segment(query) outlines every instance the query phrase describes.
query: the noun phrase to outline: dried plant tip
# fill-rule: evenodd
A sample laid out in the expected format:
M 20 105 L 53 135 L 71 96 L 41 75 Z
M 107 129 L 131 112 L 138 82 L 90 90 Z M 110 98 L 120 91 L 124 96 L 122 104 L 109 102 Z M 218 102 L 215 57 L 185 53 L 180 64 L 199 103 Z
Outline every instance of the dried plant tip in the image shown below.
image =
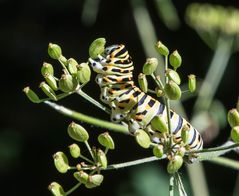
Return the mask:
M 113 150 L 115 147 L 115 146 L 114 142 L 112 138 L 109 134 L 110 133 L 106 132 L 104 133 L 103 133 L 98 136 L 98 140 L 100 144 L 106 148 Z
M 74 74 L 73 75 L 77 73 L 77 66 L 78 64 L 76 60 L 72 58 L 71 58 L 67 60 L 67 64 L 68 72 L 69 70 L 70 74 Z
M 192 74 L 188 75 L 188 87 L 190 92 L 194 92 L 196 89 L 196 76 Z
M 97 56 L 103 53 L 105 49 L 105 45 L 106 41 L 105 38 L 99 38 L 95 40 L 91 43 L 91 44 L 89 48 L 89 56 L 94 59 L 98 57 Z
M 138 75 L 138 82 L 140 87 L 143 92 L 147 93 L 148 89 L 148 84 L 147 79 L 145 74 L 141 73 Z
M 168 173 L 171 174 L 172 174 L 178 171 L 178 169 L 180 169 L 183 163 L 183 159 L 180 155 L 176 155 L 168 162 L 167 169 Z
M 181 83 L 181 80 L 179 74 L 175 71 L 171 69 L 167 69 L 169 70 L 166 70 L 166 75 L 169 79 L 173 81 L 178 85 L 182 84 Z
M 162 158 L 163 154 L 164 154 L 163 149 L 163 145 L 159 144 L 159 145 L 154 146 L 153 151 L 154 156 L 159 157 L 157 158 Z
M 172 100 L 176 100 L 180 99 L 181 95 L 181 90 L 179 86 L 174 82 L 172 81 L 170 81 L 166 84 L 165 85 L 164 90 L 166 94 L 167 97 Z
M 59 183 L 55 182 L 52 182 L 48 187 L 48 191 L 49 189 L 54 196 L 65 196 L 66 195 L 62 187 Z
M 89 66 L 88 63 L 82 63 L 78 66 L 77 77 L 78 82 L 83 84 L 88 82 L 90 79 L 91 75 L 91 71 Z
M 34 91 L 29 88 L 31 87 L 25 87 L 23 90 L 23 91 L 26 95 L 30 101 L 32 101 L 34 103 L 40 103 L 40 100 L 38 96 Z
M 80 182 L 83 184 L 86 184 L 88 180 L 89 176 L 86 172 L 82 171 L 78 171 L 80 172 L 74 172 L 73 176 Z
M 81 154 L 81 152 L 80 148 L 77 144 L 73 143 L 75 144 L 71 144 L 69 147 L 70 153 L 73 158 L 79 158 Z
M 161 132 L 162 133 L 166 133 L 168 132 L 168 128 L 167 124 L 166 124 L 164 119 L 163 119 L 162 115 L 158 115 L 154 117 L 151 122 L 151 126 L 153 130 L 156 130 Z
M 53 157 L 55 166 L 57 170 L 61 173 L 66 173 L 70 167 L 69 166 L 67 156 L 62 152 L 58 152 L 54 154 Z
M 156 69 L 158 65 L 158 61 L 157 58 L 148 58 L 145 63 L 143 67 L 143 72 L 145 75 L 149 75 L 153 74 Z
M 236 126 L 232 128 L 231 131 L 231 138 L 235 143 L 239 143 L 239 126 Z
M 59 89 L 64 92 L 65 92 L 65 93 L 74 91 L 77 87 L 78 86 L 78 82 L 76 78 L 77 77 L 72 76 L 68 74 L 63 74 L 60 79 L 59 82 Z
M 54 75 L 54 70 L 53 66 L 49 63 L 44 62 L 41 68 L 41 73 L 43 77 L 47 74 Z
M 44 82 L 41 82 L 39 86 L 46 95 L 51 99 L 55 101 L 57 100 L 57 99 L 56 95 L 54 91 L 49 85 Z
M 170 54 L 169 59 L 169 61 L 171 65 L 174 69 L 175 70 L 179 67 L 181 66 L 182 60 L 181 56 L 180 55 L 176 49 L 174 52 Z
M 104 152 L 100 149 L 97 151 L 97 159 L 103 169 L 106 169 L 107 167 L 107 158 Z
M 73 139 L 80 142 L 84 142 L 88 140 L 89 138 L 88 132 L 80 125 L 75 123 L 76 122 L 72 122 L 68 127 L 67 131 L 68 131 L 69 136 Z
M 167 47 L 163 44 L 161 43 L 163 42 L 158 41 L 155 46 L 157 52 L 162 55 L 165 56 L 167 56 L 169 53 L 169 51 Z
M 60 46 L 56 44 L 50 43 L 49 42 L 48 48 L 48 52 L 49 56 L 53 59 L 59 59 L 61 57 L 62 53 Z
M 149 148 L 151 143 L 150 137 L 149 136 L 144 130 L 140 129 L 138 130 L 136 130 L 134 134 L 135 134 L 135 137 L 137 142 L 141 147 L 145 148 Z
M 238 113 L 237 109 L 233 108 L 234 109 L 229 110 L 227 117 L 229 123 L 231 127 L 232 128 L 236 126 L 239 126 L 239 111 Z

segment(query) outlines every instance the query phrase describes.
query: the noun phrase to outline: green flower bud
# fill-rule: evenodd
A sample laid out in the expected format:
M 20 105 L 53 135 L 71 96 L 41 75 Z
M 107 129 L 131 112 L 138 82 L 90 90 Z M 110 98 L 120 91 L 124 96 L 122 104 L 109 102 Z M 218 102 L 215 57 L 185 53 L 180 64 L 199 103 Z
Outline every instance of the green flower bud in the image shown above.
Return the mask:
M 53 75 L 49 74 L 45 74 L 44 77 L 46 81 L 52 89 L 56 91 L 58 89 L 56 80 Z
M 136 130 L 135 133 L 135 137 L 137 142 L 141 147 L 145 148 L 149 148 L 151 143 L 150 137 L 149 136 L 144 130 L 140 129 L 138 130 Z
M 97 58 L 98 55 L 103 53 L 105 49 L 105 45 L 106 41 L 105 38 L 99 38 L 95 40 L 91 43 L 91 44 L 89 48 L 89 56 L 94 59 Z
M 138 75 L 138 82 L 140 87 L 143 92 L 147 93 L 148 89 L 148 84 L 147 79 L 145 74 L 141 73 Z
M 239 111 L 238 113 L 237 109 L 233 108 L 234 109 L 229 110 L 227 117 L 229 123 L 231 127 L 239 126 Z
M 83 184 L 86 184 L 88 180 L 89 176 L 86 172 L 82 171 L 78 171 L 80 172 L 74 172 L 73 176 L 80 182 Z
M 232 128 L 231 131 L 231 136 L 232 140 L 236 143 L 239 143 L 239 126 L 236 126 Z
M 114 142 L 112 138 L 109 134 L 110 133 L 107 132 L 103 133 L 98 136 L 98 140 L 100 144 L 106 148 L 113 150 L 115 147 Z
M 84 142 L 88 140 L 89 138 L 88 132 L 80 125 L 73 122 L 68 126 L 67 132 L 68 131 L 69 136 L 73 139 L 80 142 Z
M 102 168 L 105 169 L 107 168 L 107 158 L 105 154 L 102 150 L 99 149 L 97 152 L 97 159 L 99 162 Z
M 168 132 L 168 127 L 165 121 L 162 117 L 162 115 L 158 115 L 154 117 L 151 121 L 151 126 L 153 130 L 156 130 L 162 132 L 160 133 L 164 133 Z
M 55 166 L 57 170 L 61 173 L 66 173 L 70 167 L 69 168 L 68 160 L 66 156 L 63 152 L 58 152 L 54 154 L 53 157 Z
M 66 195 L 61 185 L 56 182 L 52 182 L 48 187 L 48 188 L 54 196 L 65 196 Z
M 74 143 L 75 144 L 71 144 L 69 147 L 70 153 L 73 158 L 77 158 L 80 157 L 81 153 L 80 147 L 76 144 Z
M 62 54 L 62 52 L 60 46 L 56 44 L 50 43 L 49 42 L 48 48 L 48 52 L 49 56 L 53 59 L 59 59 Z
M 155 88 L 156 96 L 158 97 L 162 97 L 164 94 L 164 92 L 158 87 Z
M 196 89 L 196 76 L 192 74 L 188 75 L 188 87 L 190 92 L 194 92 Z
M 90 79 L 91 75 L 91 71 L 89 65 L 86 63 L 80 63 L 82 64 L 78 65 L 77 78 L 79 83 L 87 83 Z
M 177 72 L 171 69 L 168 69 L 166 72 L 167 77 L 171 80 L 173 81 L 178 85 L 182 84 L 181 83 L 181 81 L 180 77 Z
M 159 145 L 154 146 L 153 151 L 154 156 L 158 157 L 156 158 L 161 158 L 163 155 L 164 154 L 163 149 L 163 145 L 159 144 Z
M 31 101 L 34 103 L 40 103 L 41 100 L 40 100 L 38 96 L 34 91 L 29 88 L 31 87 L 25 87 L 23 90 L 23 91 L 29 99 Z
M 75 74 L 77 73 L 77 66 L 78 64 L 76 60 L 72 58 L 71 58 L 67 60 L 67 64 L 68 66 L 67 67 L 70 73 L 74 75 Z
M 171 64 L 175 71 L 179 66 L 180 68 L 182 61 L 182 59 L 180 55 L 176 49 L 174 52 L 170 54 L 169 59 L 170 64 Z
M 103 179 L 103 175 L 99 174 L 94 174 L 96 175 L 89 176 L 87 183 L 85 184 L 86 188 L 94 188 L 98 186 L 100 186 L 101 182 L 102 184 Z
M 178 169 L 180 169 L 183 163 L 183 158 L 180 156 L 179 155 L 175 155 L 172 160 L 169 161 L 167 166 L 167 170 L 169 174 L 172 174 L 178 171 Z
M 78 86 L 78 82 L 76 78 L 75 77 L 68 74 L 63 74 L 60 79 L 59 82 L 59 87 L 61 91 L 65 92 L 65 93 L 74 91 L 77 87 Z
M 51 87 L 47 84 L 45 82 L 41 82 L 39 86 L 46 95 L 51 99 L 55 101 L 57 100 L 56 94 L 55 93 Z
M 185 144 L 189 143 L 188 142 L 189 136 L 189 129 L 188 125 L 185 124 L 182 129 L 181 132 L 181 136 L 182 140 L 184 143 Z
M 167 56 L 169 53 L 169 51 L 167 47 L 163 44 L 161 43 L 163 42 L 158 41 L 155 46 L 156 49 L 158 53 L 164 56 Z
M 170 81 L 166 84 L 165 85 L 164 90 L 168 98 L 172 100 L 176 100 L 180 99 L 181 95 L 181 90 L 179 86 L 174 82 L 172 81 Z
M 41 73 L 43 77 L 47 74 L 54 75 L 54 70 L 52 65 L 48 63 L 44 62 L 41 68 Z
M 153 74 L 156 69 L 158 65 L 158 61 L 157 58 L 148 58 L 145 63 L 143 67 L 143 72 L 145 75 L 149 75 Z

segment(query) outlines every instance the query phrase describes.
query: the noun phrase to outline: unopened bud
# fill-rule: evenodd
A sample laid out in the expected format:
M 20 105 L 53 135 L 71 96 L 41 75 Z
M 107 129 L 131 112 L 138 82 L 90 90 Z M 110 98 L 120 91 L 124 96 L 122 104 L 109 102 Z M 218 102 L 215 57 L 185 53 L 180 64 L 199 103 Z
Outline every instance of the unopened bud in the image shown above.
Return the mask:
M 68 160 L 66 156 L 63 152 L 58 152 L 54 154 L 53 157 L 55 166 L 57 170 L 61 173 L 66 173 L 70 167 L 69 168 Z
M 91 75 L 91 71 L 89 65 L 86 63 L 82 63 L 79 65 L 78 66 L 77 76 L 78 82 L 84 84 L 82 83 L 87 83 L 90 79 Z
M 148 58 L 145 63 L 143 67 L 143 72 L 145 75 L 149 75 L 153 74 L 156 69 L 158 65 L 158 61 L 157 58 Z
M 183 163 L 183 159 L 180 155 L 176 155 L 172 158 L 173 159 L 169 161 L 167 166 L 167 170 L 169 174 L 172 174 L 178 171 L 178 169 L 180 169 Z
M 173 81 L 178 85 L 182 84 L 181 83 L 181 81 L 180 77 L 177 72 L 171 69 L 168 69 L 166 72 L 167 77 L 171 80 Z
M 113 150 L 115 147 L 114 142 L 112 138 L 109 134 L 110 133 L 107 132 L 103 133 L 98 136 L 98 140 L 100 144 L 106 148 Z
M 65 93 L 74 91 L 76 88 L 78 84 L 78 82 L 76 78 L 68 74 L 63 74 L 60 79 L 59 82 L 59 87 L 61 91 L 65 92 Z
M 180 55 L 176 49 L 174 52 L 170 54 L 169 59 L 170 64 L 171 64 L 175 71 L 179 66 L 180 68 L 182 61 L 182 59 Z
M 158 86 L 157 88 L 156 86 L 155 91 L 157 97 L 162 97 L 164 94 L 163 90 L 161 90 Z
M 89 176 L 87 183 L 85 184 L 86 188 L 94 188 L 98 186 L 100 186 L 101 182 L 102 184 L 103 179 L 103 175 L 99 174 L 94 174 L 96 175 Z
M 80 147 L 76 144 L 74 143 L 75 144 L 71 144 L 69 147 L 70 153 L 73 158 L 77 158 L 80 157 L 81 153 Z
M 73 176 L 80 182 L 83 184 L 86 184 L 88 180 L 89 176 L 86 172 L 82 171 L 78 171 L 80 172 L 74 172 Z
M 155 46 L 156 49 L 158 53 L 164 56 L 167 56 L 169 53 L 169 51 L 167 47 L 163 44 L 161 43 L 163 42 L 158 41 Z
M 46 81 L 52 89 L 56 91 L 58 89 L 56 80 L 53 75 L 49 74 L 45 74 L 44 77 Z
M 181 136 L 182 140 L 184 143 L 185 144 L 189 143 L 188 142 L 189 136 L 189 129 L 188 125 L 185 124 L 182 129 L 181 132 Z
M 191 73 L 188 77 L 188 87 L 190 92 L 194 92 L 196 89 L 196 76 L 192 74 Z
M 47 84 L 45 82 L 41 82 L 39 86 L 46 95 L 51 99 L 55 101 L 57 100 L 56 94 L 55 93 L 51 87 Z
M 236 126 L 232 128 L 231 131 L 231 138 L 235 143 L 239 143 L 239 126 Z
M 71 58 L 67 60 L 67 64 L 68 72 L 69 70 L 70 74 L 74 74 L 73 75 L 77 73 L 77 66 L 78 64 L 76 60 L 72 58 Z
M 151 143 L 150 137 L 149 136 L 144 130 L 140 129 L 138 130 L 136 130 L 134 134 L 135 134 L 135 137 L 137 142 L 141 147 L 145 148 L 149 148 Z
M 162 116 L 163 115 L 158 115 L 154 117 L 151 122 L 151 126 L 153 130 L 156 130 L 162 132 L 160 133 L 164 133 L 168 132 L 168 127 L 165 121 Z
M 239 111 L 238 113 L 237 109 L 233 108 L 234 109 L 229 110 L 227 117 L 229 123 L 232 128 L 236 126 L 239 126 Z
M 138 81 L 140 88 L 143 92 L 147 93 L 148 89 L 148 84 L 147 79 L 145 74 L 141 73 L 138 75 Z
M 67 132 L 68 131 L 69 136 L 73 139 L 80 142 L 84 142 L 88 140 L 89 138 L 88 132 L 80 125 L 73 122 L 68 126 Z
M 107 168 L 107 158 L 105 154 L 102 150 L 99 149 L 97 152 L 97 159 L 99 162 L 102 168 L 105 169 Z
M 41 73 L 43 77 L 47 74 L 54 75 L 54 69 L 52 65 L 48 63 L 44 62 L 41 68 Z
M 168 98 L 172 100 L 176 100 L 180 99 L 181 95 L 181 90 L 179 86 L 174 82 L 172 81 L 170 81 L 166 84 L 165 85 L 164 90 Z
M 105 38 L 99 38 L 95 40 L 91 43 L 91 44 L 89 48 L 89 56 L 94 59 L 97 58 L 98 55 L 103 53 L 105 49 L 105 45 L 106 41 Z
M 31 101 L 34 103 L 40 103 L 40 100 L 38 96 L 34 91 L 29 88 L 31 87 L 25 87 L 23 90 L 23 91 L 29 99 Z
M 53 59 L 59 59 L 62 54 L 62 52 L 60 46 L 56 44 L 50 43 L 49 42 L 48 48 L 48 52 L 49 56 Z
M 59 183 L 55 182 L 52 182 L 48 187 L 48 188 L 54 196 L 65 196 L 66 195 L 62 187 Z
M 154 145 L 153 152 L 154 156 L 156 156 L 158 158 L 162 158 L 163 154 L 164 154 L 163 149 L 163 145 L 159 144 L 155 146 Z

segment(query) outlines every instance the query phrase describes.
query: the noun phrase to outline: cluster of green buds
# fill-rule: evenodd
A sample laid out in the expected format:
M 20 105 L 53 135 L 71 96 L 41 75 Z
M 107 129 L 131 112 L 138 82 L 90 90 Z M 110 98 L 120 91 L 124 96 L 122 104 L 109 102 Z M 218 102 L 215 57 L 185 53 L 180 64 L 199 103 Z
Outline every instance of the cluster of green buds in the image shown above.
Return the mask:
M 186 19 L 189 25 L 196 29 L 197 30 L 207 32 L 210 34 L 214 33 L 219 34 L 224 34 L 234 36 L 234 35 L 238 35 L 239 31 L 239 26 L 238 22 L 239 18 L 239 10 L 231 7 L 227 8 L 223 7 L 224 6 L 205 4 L 193 3 L 187 8 L 186 15 Z
M 56 101 L 64 97 L 77 91 L 90 80 L 91 72 L 90 67 L 89 69 L 88 63 L 79 63 L 73 58 L 68 59 L 62 55 L 62 51 L 60 46 L 56 44 L 50 43 L 48 46 L 48 53 L 51 58 L 56 60 L 60 63 L 63 68 L 63 73 L 59 78 L 55 76 L 54 71 L 53 65 L 49 63 L 44 62 L 41 68 L 41 73 L 44 78 L 44 81 L 40 83 L 39 87 L 43 91 L 47 98 L 40 99 L 38 95 L 34 91 L 29 88 L 31 87 L 25 87 L 23 90 L 27 97 L 34 103 L 39 103 L 43 101 L 50 100 Z M 59 90 L 62 93 L 58 93 Z
M 228 122 L 231 128 L 231 138 L 235 143 L 239 143 L 239 100 L 238 98 L 237 107 L 230 110 L 229 111 L 227 117 L 228 118 Z
M 104 150 L 95 147 L 91 147 L 88 142 L 89 138 L 89 135 L 85 128 L 78 124 L 73 122 L 68 125 L 67 131 L 70 137 L 77 142 L 84 143 L 91 156 L 90 158 L 82 154 L 81 147 L 76 143 L 71 144 L 69 147 L 69 153 L 72 158 L 80 160 L 76 165 L 70 166 L 68 158 L 64 152 L 60 151 L 55 153 L 53 156 L 55 166 L 58 172 L 62 173 L 66 173 L 73 170 L 73 175 L 77 182 L 78 186 L 82 184 L 87 188 L 93 188 L 101 185 L 104 177 L 101 173 L 101 170 L 105 170 L 108 166 L 107 155 L 108 150 L 113 150 L 115 147 L 114 142 L 112 138 L 108 132 L 101 133 L 98 137 L 98 142 L 103 146 Z M 66 193 L 60 184 L 56 182 L 52 182 L 48 187 L 52 194 L 56 196 L 61 196 L 66 195 Z M 67 191 L 71 192 L 72 190 Z
M 180 87 L 181 83 L 181 79 L 177 71 L 182 63 L 182 59 L 178 51 L 176 50 L 171 53 L 169 50 L 162 42 L 158 41 L 155 46 L 158 53 L 164 57 L 164 76 L 157 74 L 157 69 L 161 69 L 157 58 L 148 58 L 145 63 L 143 67 L 142 73 L 139 74 L 138 78 L 138 82 L 140 87 L 143 92 L 148 92 L 156 94 L 157 97 L 164 97 L 165 103 L 170 100 L 178 100 L 181 98 L 182 92 Z M 188 150 L 189 127 L 185 126 L 181 131 L 181 139 L 176 139 L 171 133 L 168 121 L 171 118 L 165 119 L 160 115 L 156 115 L 151 121 L 150 125 L 146 127 L 146 131 L 142 130 L 137 130 L 135 133 L 136 140 L 141 147 L 146 148 L 153 147 L 153 153 L 156 157 L 161 158 L 164 156 L 168 158 L 169 162 L 167 167 L 169 173 L 174 173 L 182 166 L 183 162 L 183 158 L 186 150 Z M 188 89 L 186 92 L 192 93 L 196 91 L 196 76 L 192 74 L 189 74 L 187 83 Z M 154 90 L 149 89 L 147 80 L 146 76 L 152 76 L 157 85 Z M 153 131 L 153 132 L 156 137 L 160 139 L 160 144 L 156 144 L 152 142 L 150 137 L 148 133 Z M 166 80 L 161 80 L 162 77 Z

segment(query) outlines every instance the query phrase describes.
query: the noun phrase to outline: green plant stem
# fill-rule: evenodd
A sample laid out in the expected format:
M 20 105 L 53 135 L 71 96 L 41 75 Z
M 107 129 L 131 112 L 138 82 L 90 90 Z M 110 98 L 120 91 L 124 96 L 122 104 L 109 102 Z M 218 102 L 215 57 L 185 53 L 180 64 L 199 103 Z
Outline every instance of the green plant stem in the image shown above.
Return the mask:
M 115 124 L 107 121 L 102 120 L 86 115 L 69 109 L 52 102 L 48 101 L 44 101 L 44 103 L 60 113 L 71 118 L 81 121 L 97 126 L 105 128 L 110 130 L 115 131 L 120 133 L 129 134 L 128 129 L 128 128 L 122 125 Z
M 90 163 L 94 165 L 95 163 L 93 161 L 82 155 L 80 155 L 80 159 L 81 158 Z
M 104 111 L 108 114 L 112 113 L 111 112 L 110 109 L 100 103 L 88 95 L 80 89 L 77 91 L 76 92 L 76 93 L 83 97 L 85 99 L 93 104 L 99 108 Z
M 176 172 L 175 175 L 175 179 L 177 183 L 179 194 L 181 196 L 187 196 L 187 194 L 184 188 L 184 186 L 182 182 L 181 178 L 178 172 Z
M 170 175 L 169 186 L 169 196 L 174 196 L 174 187 L 175 179 L 174 175 Z
M 222 151 L 230 149 L 233 150 L 235 148 L 239 147 L 239 144 L 231 144 L 233 145 L 228 145 L 212 148 L 205 149 L 193 151 L 191 152 L 196 153 L 206 153 L 211 152 Z
M 159 158 L 158 158 L 154 156 L 150 157 L 145 158 L 132 161 L 122 163 L 109 165 L 105 170 L 107 170 L 118 169 L 132 166 L 141 164 L 154 161 L 165 159 L 165 157 Z
M 222 157 L 218 157 L 211 159 L 210 162 L 221 165 L 225 167 L 228 167 L 234 169 L 239 170 L 239 161 L 236 161 L 228 158 Z
M 62 66 L 66 73 L 70 75 L 70 74 L 65 64 L 62 60 L 64 58 L 65 59 L 64 55 L 63 57 L 62 55 L 58 60 Z
M 89 144 L 88 141 L 86 141 L 84 142 L 93 160 L 95 161 L 95 157 Z
M 214 55 L 212 61 L 210 65 L 204 81 L 200 89 L 194 108 L 194 113 L 196 113 L 201 110 L 207 110 L 210 106 L 216 91 L 222 78 L 224 72 L 228 63 L 231 53 L 233 42 L 234 41 L 233 37 L 229 37 L 221 36 L 218 40 Z
M 65 193 L 66 196 L 69 195 L 77 189 L 81 184 L 80 182 L 78 183 Z

